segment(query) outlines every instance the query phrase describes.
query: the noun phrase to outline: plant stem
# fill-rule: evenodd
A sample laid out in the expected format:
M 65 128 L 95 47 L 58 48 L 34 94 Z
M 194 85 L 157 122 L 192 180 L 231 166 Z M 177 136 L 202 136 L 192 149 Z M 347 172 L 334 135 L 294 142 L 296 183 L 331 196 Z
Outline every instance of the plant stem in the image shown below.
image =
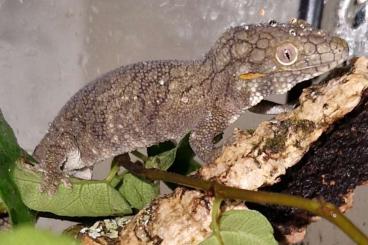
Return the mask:
M 337 207 L 331 203 L 326 202 L 322 200 L 312 200 L 300 197 L 277 193 L 244 190 L 226 186 L 218 183 L 214 183 L 214 192 L 218 195 L 224 198 L 237 199 L 243 200 L 249 202 L 267 204 L 274 204 L 303 209 L 326 219 L 338 227 L 354 241 L 358 244 L 368 244 L 368 237 L 345 216 L 341 213 Z
M 131 154 L 140 159 L 144 162 L 146 162 L 148 158 L 147 156 L 136 150 L 136 151 L 131 152 Z
M 223 198 L 215 196 L 215 198 L 213 202 L 211 213 L 212 219 L 211 224 L 211 228 L 213 232 L 220 244 L 220 245 L 224 245 L 224 243 L 221 236 L 220 229 L 220 223 L 219 221 L 221 213 L 221 205 L 223 201 Z
M 368 244 L 368 237 L 360 230 L 347 218 L 341 213 L 337 207 L 330 203 L 320 200 L 312 200 L 300 197 L 277 193 L 258 191 L 253 191 L 229 187 L 219 183 L 204 180 L 163 171 L 156 169 L 146 169 L 141 165 L 136 163 L 124 166 L 126 168 L 130 171 L 139 176 L 147 178 L 151 180 L 160 180 L 177 184 L 205 191 L 210 191 L 214 193 L 216 197 L 232 199 L 237 199 L 255 203 L 281 205 L 303 209 L 326 219 L 337 226 L 344 232 L 354 241 L 358 244 Z
M 108 176 L 105 178 L 105 182 L 106 180 L 109 184 L 113 178 L 114 178 L 119 170 L 119 166 L 118 164 L 114 164 L 113 162 L 113 165 L 109 172 Z

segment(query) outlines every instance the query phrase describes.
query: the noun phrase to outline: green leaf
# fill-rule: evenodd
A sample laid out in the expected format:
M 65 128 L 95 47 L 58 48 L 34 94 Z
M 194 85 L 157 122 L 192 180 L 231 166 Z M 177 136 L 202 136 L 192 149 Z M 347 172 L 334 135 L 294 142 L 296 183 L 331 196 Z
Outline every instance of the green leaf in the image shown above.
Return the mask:
M 239 245 L 245 244 L 262 245 L 278 244 L 273 235 L 273 229 L 271 225 L 265 217 L 260 213 L 256 211 L 248 210 L 247 211 L 241 210 L 232 210 L 223 213 L 220 219 L 220 234 L 224 244 Z M 220 245 L 220 243 L 215 235 L 211 235 L 210 237 L 200 243 L 202 245 Z
M 167 141 L 160 143 L 156 145 L 151 146 L 147 148 L 147 155 L 150 156 L 154 156 L 162 153 L 166 151 L 168 151 L 176 147 L 174 143 L 171 141 Z
M 0 214 L 5 213 L 7 213 L 7 208 L 5 204 L 2 200 L 0 196 Z
M 55 235 L 50 232 L 37 229 L 30 226 L 21 226 L 10 231 L 0 232 L 0 244 L 15 245 L 38 245 L 42 244 L 63 245 L 76 245 L 81 243 L 67 236 L 63 235 Z
M 4 118 L 2 113 L 0 110 L 0 155 L 2 159 L 6 159 L 9 160 L 1 164 L 3 165 L 12 168 L 13 168 L 14 164 L 13 162 L 17 160 L 21 155 L 21 149 L 18 145 L 16 138 L 13 131 Z
M 11 128 L 5 120 L 0 109 L 0 196 L 2 199 L 8 210 L 12 224 L 15 225 L 26 223 L 32 223 L 35 219 L 33 215 L 29 209 L 23 203 L 17 187 L 12 178 L 12 173 L 14 168 L 17 161 L 21 158 L 23 150 L 19 146 L 17 142 L 16 138 Z
M 170 172 L 178 173 L 179 174 L 184 175 L 188 175 L 201 167 L 201 165 L 194 159 L 195 155 L 194 151 L 191 148 L 189 144 L 189 138 L 190 134 L 186 134 L 188 135 L 184 136 L 177 146 L 176 156 L 175 160 L 168 170 Z M 171 189 L 175 189 L 178 185 L 171 183 L 167 183 L 165 184 L 171 188 Z
M 146 205 L 152 201 L 159 193 L 159 184 L 143 180 L 137 177 L 130 173 L 125 174 L 123 179 L 123 183 L 119 190 L 133 208 L 142 209 Z
M 92 217 L 130 214 L 132 211 L 129 205 L 121 194 L 110 185 L 104 181 L 96 181 L 71 179 L 72 188 L 67 188 L 60 184 L 58 191 L 54 195 L 50 196 L 48 194 L 39 192 L 42 179 L 41 174 L 20 167 L 18 164 L 14 171 L 14 178 L 19 188 L 23 201 L 30 208 L 39 211 L 52 213 L 63 216 L 85 216 Z
M 175 159 L 176 155 L 176 148 L 163 152 L 161 154 L 154 156 L 148 157 L 147 161 L 145 163 L 145 167 L 148 168 L 156 168 L 162 170 L 166 170 L 171 166 Z
M 153 182 L 146 180 L 141 179 L 129 173 L 124 175 L 123 179 L 123 183 L 119 190 L 129 203 L 133 207 L 137 209 L 141 209 L 153 200 L 159 193 L 159 182 Z M 163 170 L 167 170 L 171 165 L 174 161 L 176 156 L 176 148 L 173 148 L 171 144 L 172 143 L 168 142 L 164 144 L 160 144 L 156 149 L 151 147 L 150 154 L 161 152 L 157 155 L 153 156 L 149 156 L 145 164 L 145 168 L 155 168 Z M 172 149 L 165 151 L 161 151 L 164 149 L 170 149 L 168 148 L 172 148 Z
M 174 143 L 170 141 L 168 141 L 152 146 L 147 149 L 148 156 L 155 156 L 168 151 L 176 149 L 175 160 L 171 164 L 167 171 L 173 172 L 184 175 L 188 175 L 201 167 L 201 166 L 195 159 L 194 161 L 195 153 L 191 148 L 189 144 L 189 138 L 190 134 L 186 134 L 176 146 L 176 148 Z M 150 167 L 150 165 L 146 165 L 146 167 Z M 161 168 L 163 170 L 167 170 L 162 168 Z
M 171 169 L 171 166 L 176 163 L 180 167 L 176 167 L 177 172 L 186 174 L 195 170 L 201 166 L 194 160 L 194 154 L 189 145 L 188 139 L 190 135 L 186 135 L 177 146 L 169 141 L 161 143 L 155 146 L 152 146 L 147 149 L 148 157 L 145 163 L 145 168 L 155 168 L 163 170 Z M 141 209 L 155 198 L 159 193 L 159 183 L 155 183 L 138 178 L 131 174 L 126 174 L 123 178 L 123 184 L 119 188 L 119 190 L 130 204 L 133 207 L 137 209 Z
M 194 160 L 195 154 L 193 150 L 191 148 L 189 144 L 189 134 L 187 134 L 179 143 L 177 146 L 176 157 L 175 161 L 174 162 L 168 170 L 168 171 L 177 173 L 183 175 L 187 175 L 200 168 L 201 166 L 198 162 Z

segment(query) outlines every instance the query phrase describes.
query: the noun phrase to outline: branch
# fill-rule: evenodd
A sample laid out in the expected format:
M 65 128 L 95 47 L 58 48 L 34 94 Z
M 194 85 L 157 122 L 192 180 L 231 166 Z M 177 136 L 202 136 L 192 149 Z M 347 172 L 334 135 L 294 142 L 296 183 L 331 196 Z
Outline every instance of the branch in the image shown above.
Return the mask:
M 213 195 L 222 199 L 226 199 L 241 200 L 254 203 L 280 205 L 302 209 L 324 218 L 337 226 L 349 236 L 354 241 L 358 244 L 368 244 L 368 237 L 363 233 L 332 204 L 328 203 L 323 200 L 312 200 L 295 196 L 269 192 L 244 190 L 223 185 L 216 182 L 202 180 L 173 173 L 169 173 L 158 169 L 148 169 L 136 162 L 133 167 L 130 163 L 120 162 L 127 170 L 141 177 L 144 177 L 150 180 L 160 180 L 177 184 L 203 191 L 210 192 L 210 194 L 204 193 L 207 195 Z M 215 205 L 216 201 L 215 199 L 213 203 L 213 208 L 219 205 Z

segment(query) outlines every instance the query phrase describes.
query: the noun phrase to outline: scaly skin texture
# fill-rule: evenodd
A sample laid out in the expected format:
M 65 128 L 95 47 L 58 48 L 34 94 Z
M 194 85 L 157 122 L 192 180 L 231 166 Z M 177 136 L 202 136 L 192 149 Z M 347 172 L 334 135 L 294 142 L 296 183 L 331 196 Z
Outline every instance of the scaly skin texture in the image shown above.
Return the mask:
M 267 95 L 285 93 L 297 83 L 314 77 L 332 69 L 348 57 L 348 47 L 345 41 L 337 37 L 332 37 L 322 31 L 314 29 L 304 21 L 294 19 L 290 23 L 284 24 L 274 23 L 233 27 L 226 31 L 218 40 L 210 51 L 201 59 L 190 61 L 167 60 L 142 62 L 118 68 L 93 81 L 76 93 L 62 109 L 54 120 L 48 132 L 36 148 L 34 154 L 35 159 L 39 161 L 45 173 L 44 190 L 53 192 L 62 178 L 62 170 L 69 175 L 85 169 L 88 176 L 93 165 L 101 160 L 137 149 L 168 140 L 177 139 L 191 131 L 190 144 L 197 155 L 206 162 L 211 160 L 218 155 L 219 149 L 214 147 L 213 138 L 238 118 L 242 112 L 259 103 Z

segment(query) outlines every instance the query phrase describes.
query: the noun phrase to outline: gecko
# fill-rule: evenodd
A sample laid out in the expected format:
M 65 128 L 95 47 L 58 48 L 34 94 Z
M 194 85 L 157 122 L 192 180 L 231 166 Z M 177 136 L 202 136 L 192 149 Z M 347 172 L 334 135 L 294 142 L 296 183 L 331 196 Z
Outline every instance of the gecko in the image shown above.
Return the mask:
M 36 147 L 33 154 L 43 172 L 42 190 L 53 194 L 60 183 L 67 179 L 66 176 L 73 175 L 90 179 L 94 164 L 108 158 L 170 140 L 176 140 L 190 132 L 189 142 L 196 155 L 205 162 L 210 162 L 219 155 L 221 148 L 214 144 L 214 138 L 237 119 L 245 111 L 255 109 L 265 97 L 274 94 L 283 94 L 290 90 L 297 83 L 313 78 L 334 68 L 348 58 L 348 44 L 342 39 L 315 28 L 303 20 L 293 19 L 285 24 L 271 21 L 269 23 L 237 26 L 227 29 L 204 56 L 195 60 L 161 60 L 140 62 L 120 67 L 101 76 L 80 89 L 63 107 L 51 124 L 47 133 Z

